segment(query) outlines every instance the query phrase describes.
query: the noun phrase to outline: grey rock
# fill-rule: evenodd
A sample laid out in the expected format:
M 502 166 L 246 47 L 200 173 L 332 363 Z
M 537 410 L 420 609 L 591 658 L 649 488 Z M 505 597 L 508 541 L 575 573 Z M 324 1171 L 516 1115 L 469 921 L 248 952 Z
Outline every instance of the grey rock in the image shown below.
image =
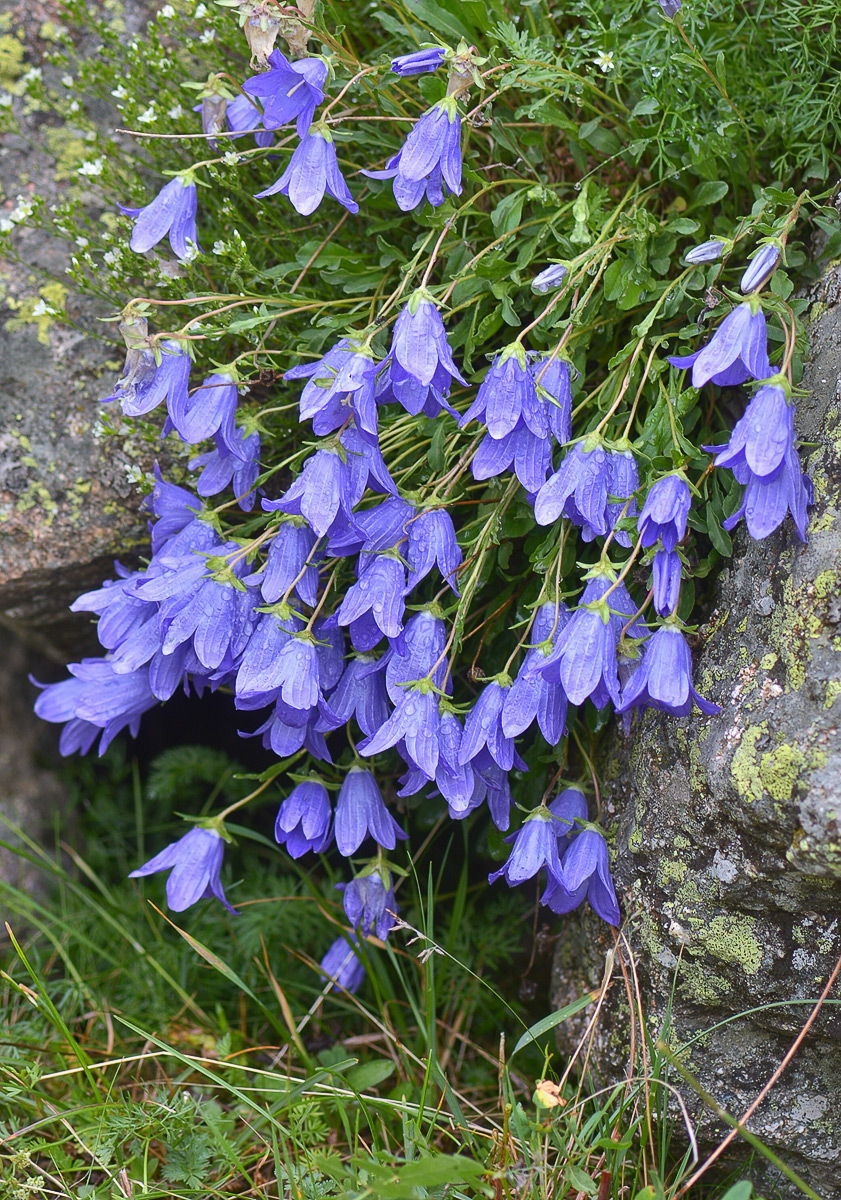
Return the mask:
M 841 308 L 833 307 L 812 322 L 810 359 L 796 421 L 815 488 L 807 545 L 801 545 L 789 522 L 766 541 L 754 544 L 743 531 L 736 536 L 734 560 L 716 584 L 713 611 L 699 633 L 695 670 L 698 691 L 721 705 L 720 717 L 676 720 L 649 711 L 627 741 L 616 735 L 604 749 L 603 817 L 616 828 L 615 878 L 627 918 L 625 931 L 636 962 L 647 1029 L 662 1033 L 670 1006 L 670 1047 L 688 1046 L 683 1063 L 732 1115 L 741 1115 L 777 1068 L 841 956 L 841 683 Z M 827 1006 L 749 1127 L 828 1200 L 841 1198 L 841 1008 Z M 611 936 L 590 916 L 568 921 L 556 954 L 554 987 L 557 1006 L 601 982 Z M 594 1037 L 594 1063 L 604 1079 L 621 1079 L 627 1066 L 630 1004 L 618 969 Z M 711 1149 L 727 1129 L 685 1088 L 702 1151 Z M 800 1196 L 774 1168 L 755 1158 L 754 1179 L 772 1195 Z M 568 1046 L 583 1029 L 581 1023 L 565 1031 Z M 733 1154 L 748 1150 L 737 1138 Z

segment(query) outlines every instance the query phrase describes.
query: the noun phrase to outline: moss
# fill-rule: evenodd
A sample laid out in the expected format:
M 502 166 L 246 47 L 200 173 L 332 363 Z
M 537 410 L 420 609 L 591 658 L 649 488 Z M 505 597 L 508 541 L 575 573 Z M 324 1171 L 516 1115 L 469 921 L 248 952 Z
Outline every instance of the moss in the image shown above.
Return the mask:
M 802 750 L 796 745 L 783 744 L 763 755 L 759 765 L 759 775 L 763 785 L 773 799 L 780 801 L 791 800 L 796 783 L 806 764 L 806 759 Z
M 768 732 L 768 722 L 763 722 L 745 729 L 731 764 L 731 774 L 738 794 L 745 802 L 752 803 L 760 799 L 763 791 L 763 783 L 760 776 L 756 745 Z
M 744 915 L 731 913 L 719 915 L 701 923 L 695 932 L 696 940 L 689 948 L 689 953 L 695 955 L 705 952 L 720 961 L 739 966 L 746 975 L 758 974 L 762 960 L 762 947 L 755 933 L 755 922 L 753 918 Z
M 678 976 L 678 990 L 685 999 L 701 1005 L 716 1005 L 731 989 L 727 980 L 714 974 L 699 964 L 684 959 L 681 963 Z
M 824 704 L 825 709 L 831 708 L 835 700 L 841 693 L 841 679 L 829 680 L 826 685 L 826 692 Z
M 670 884 L 682 882 L 686 874 L 688 868 L 688 864 L 678 859 L 674 860 L 667 860 L 661 861 L 658 870 L 658 881 L 663 888 L 668 888 Z
M 19 37 L 10 33 L 4 33 L 0 38 L 0 83 L 7 90 L 19 93 L 20 85 L 15 82 L 22 73 L 24 68 L 25 47 Z

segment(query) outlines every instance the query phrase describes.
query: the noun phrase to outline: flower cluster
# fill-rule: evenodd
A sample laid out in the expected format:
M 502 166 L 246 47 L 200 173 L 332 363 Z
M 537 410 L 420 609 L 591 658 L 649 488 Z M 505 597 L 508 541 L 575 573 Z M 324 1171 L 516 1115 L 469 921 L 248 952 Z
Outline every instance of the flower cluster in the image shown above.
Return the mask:
M 681 718 L 720 711 L 693 685 L 685 581 L 692 560 L 689 530 L 701 528 L 702 489 L 674 423 L 673 374 L 657 359 L 663 413 L 671 420 L 672 460 L 635 437 L 636 406 L 662 337 L 655 340 L 624 430 L 614 416 L 637 369 L 643 335 L 614 391 L 597 381 L 598 404 L 573 403 L 573 387 L 588 367 L 574 349 L 576 287 L 599 272 L 594 259 L 553 260 L 526 286 L 552 297 L 536 321 L 499 341 L 472 395 L 472 347 L 453 333 L 452 312 L 472 302 L 429 282 L 451 221 L 447 220 L 421 276 L 413 274 L 438 224 L 364 329 L 318 308 L 317 333 L 284 370 L 304 433 L 281 464 L 271 456 L 271 425 L 247 403 L 237 365 L 251 350 L 194 374 L 192 333 L 150 334 L 140 301 L 123 314 L 126 365 L 107 402 L 134 419 L 166 406 L 162 432 L 189 445 L 193 488 L 175 486 L 158 472 L 149 498 L 151 556 L 77 599 L 73 610 L 94 613 L 104 655 L 70 665 L 70 678 L 44 687 L 35 710 L 62 727 L 61 752 L 104 750 L 124 727 L 135 734 L 143 713 L 176 693 L 229 690 L 244 730 L 285 763 L 289 782 L 275 817 L 275 840 L 292 857 L 334 853 L 355 861 L 352 880 L 339 886 L 349 929 L 321 962 L 326 983 L 353 991 L 362 982 L 361 942 L 388 937 L 397 915 L 396 868 L 387 858 L 405 838 L 409 797 L 435 797 L 455 821 L 484 810 L 499 831 L 509 831 L 524 776 L 562 742 L 582 705 L 592 726 L 611 704 L 627 726 L 649 708 Z M 726 444 L 707 448 L 745 490 L 740 507 L 722 520 L 727 530 L 744 517 L 751 537 L 766 538 L 790 514 L 802 539 L 812 492 L 797 455 L 787 358 L 772 368 L 761 291 L 781 262 L 785 233 L 762 244 L 741 279 L 741 293 L 703 347 L 667 362 L 690 371 L 694 389 L 759 385 Z M 287 58 L 272 46 L 279 31 L 248 26 L 259 70 L 234 93 L 214 75 L 200 88 L 202 130 L 209 144 L 254 133 L 258 160 L 283 152 L 276 133 L 294 125 L 297 143 L 280 175 L 257 198 L 285 195 L 297 213 L 309 217 L 328 193 L 352 214 L 360 210 L 339 166 L 334 98 L 324 105 L 330 67 L 322 57 Z M 612 926 L 621 921 L 604 839 L 579 788 L 566 787 L 550 801 L 551 787 L 510 836 L 511 857 L 488 878 L 517 886 L 546 871 L 542 902 L 553 913 L 566 914 L 585 901 Z M 400 80 L 449 68 L 447 92 L 412 123 L 401 149 L 366 177 L 390 180 L 399 210 L 441 205 L 462 193 L 461 97 L 477 78 L 473 50 L 430 45 L 392 60 Z M 175 912 L 213 895 L 232 912 L 220 882 L 227 831 L 222 816 L 201 821 L 132 874 L 139 877 L 168 869 L 167 898 Z M 196 174 L 205 163 L 178 172 L 146 207 L 122 210 L 134 220 L 129 247 L 142 255 L 168 237 L 175 256 L 187 264 L 198 254 Z M 499 609 L 487 602 L 475 629 L 464 629 L 479 588 L 499 588 L 511 654 L 488 675 L 476 665 Z M 715 236 L 685 253 L 688 270 L 718 270 L 735 243 Z M 572 314 L 556 344 L 542 318 L 568 298 Z M 528 540 L 517 587 L 507 585 L 512 546 L 525 528 Z M 483 632 L 470 673 L 458 658 L 463 641 Z M 464 281 L 483 256 L 464 254 Z M 508 303 L 504 322 L 517 327 L 517 311 Z M 206 499 L 231 492 L 218 511 Z M 661 5 L 671 20 L 681 5 Z

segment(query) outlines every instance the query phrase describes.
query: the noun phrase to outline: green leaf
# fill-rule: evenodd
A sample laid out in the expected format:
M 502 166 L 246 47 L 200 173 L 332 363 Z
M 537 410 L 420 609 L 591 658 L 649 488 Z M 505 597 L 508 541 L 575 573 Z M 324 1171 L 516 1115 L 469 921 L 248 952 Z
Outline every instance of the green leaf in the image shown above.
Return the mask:
M 631 111 L 631 116 L 636 117 L 644 115 L 648 115 L 660 111 L 661 106 L 659 100 L 653 96 L 648 96 L 639 101 Z
M 595 1001 L 599 995 L 598 991 L 593 991 L 546 1016 L 534 1024 L 520 1037 L 511 1053 L 511 1057 L 524 1047 L 535 1042 L 542 1036 Z
M 732 555 L 732 540 L 728 532 L 724 530 L 718 518 L 714 512 L 712 506 L 707 507 L 707 531 L 713 546 L 721 554 L 728 557 Z
M 345 1077 L 349 1086 L 356 1092 L 364 1092 L 375 1087 L 391 1076 L 394 1072 L 394 1063 L 389 1060 L 373 1060 L 359 1064 L 348 1071 Z
M 705 181 L 696 188 L 693 194 L 690 208 L 704 207 L 715 203 L 723 198 L 729 190 L 729 185 L 722 181 Z
M 505 234 L 516 228 L 521 222 L 521 217 L 527 189 L 522 188 L 511 193 L 498 203 L 491 214 L 491 219 L 495 232 L 499 235 Z
M 564 1172 L 565 1181 L 579 1192 L 583 1192 L 587 1195 L 594 1196 L 598 1193 L 598 1186 L 588 1173 L 572 1163 L 567 1163 Z
M 749 1200 L 753 1193 L 753 1184 L 747 1180 L 741 1180 L 727 1190 L 721 1200 Z

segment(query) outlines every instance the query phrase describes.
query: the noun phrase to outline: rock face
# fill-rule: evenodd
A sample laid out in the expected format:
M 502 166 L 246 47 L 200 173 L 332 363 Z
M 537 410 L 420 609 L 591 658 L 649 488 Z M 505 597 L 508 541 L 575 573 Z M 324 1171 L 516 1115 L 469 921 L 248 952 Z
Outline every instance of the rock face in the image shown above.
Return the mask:
M 606 751 L 603 768 L 608 780 L 602 800 L 617 830 L 615 876 L 640 977 L 643 1010 L 649 1030 L 660 1031 L 674 987 L 670 1041 L 673 1048 L 693 1042 L 682 1061 L 729 1112 L 740 1117 L 783 1058 L 841 955 L 841 404 L 841 308 L 832 306 L 812 321 L 810 358 L 796 420 L 799 438 L 816 446 L 802 451 L 816 488 L 807 545 L 800 544 L 789 522 L 768 540 L 753 544 L 743 531 L 736 539 L 735 556 L 716 584 L 715 608 L 701 632 L 695 667 L 699 691 L 722 706 L 720 717 L 674 720 L 649 711 L 627 743 L 616 737 Z M 841 1198 L 841 1009 L 825 1007 L 794 1059 L 749 1126 L 827 1200 Z M 597 930 L 585 921 L 568 925 L 556 954 L 555 985 L 558 1004 L 601 982 L 605 955 L 596 956 Z M 627 1065 L 628 1003 L 618 971 L 597 1036 L 596 1061 L 603 1076 L 621 1078 Z M 714 1146 L 725 1130 L 688 1090 L 702 1148 Z M 758 1158 L 755 1179 L 775 1195 L 802 1195 Z

